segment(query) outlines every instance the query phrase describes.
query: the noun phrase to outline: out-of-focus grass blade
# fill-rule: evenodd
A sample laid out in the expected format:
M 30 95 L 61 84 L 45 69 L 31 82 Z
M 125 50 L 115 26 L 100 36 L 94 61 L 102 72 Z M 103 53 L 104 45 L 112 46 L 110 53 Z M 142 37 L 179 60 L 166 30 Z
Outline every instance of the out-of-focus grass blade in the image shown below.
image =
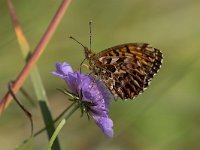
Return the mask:
M 48 135 L 49 139 L 50 139 L 54 131 L 55 130 L 51 113 L 49 107 L 47 99 L 46 92 L 43 85 L 41 78 L 36 65 L 35 65 L 32 70 L 31 75 L 30 73 L 32 83 L 37 97 L 43 117 L 44 122 L 46 126 L 50 126 L 49 127 L 47 130 Z M 29 44 L 23 32 L 19 22 L 16 15 L 14 7 L 11 0 L 7 0 L 10 14 L 15 31 L 20 48 L 25 59 L 26 59 L 30 52 Z M 58 139 L 56 139 L 53 146 L 53 149 L 59 150 L 60 149 L 60 145 L 59 144 Z

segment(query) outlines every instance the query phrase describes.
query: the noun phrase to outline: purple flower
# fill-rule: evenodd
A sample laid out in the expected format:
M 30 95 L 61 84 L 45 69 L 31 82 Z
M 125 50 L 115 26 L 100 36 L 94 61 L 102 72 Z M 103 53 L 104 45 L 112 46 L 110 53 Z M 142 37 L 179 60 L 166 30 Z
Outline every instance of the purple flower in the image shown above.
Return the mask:
M 111 96 L 110 92 L 107 89 L 99 80 L 97 80 L 93 77 L 85 74 L 81 74 L 77 71 L 73 72 L 73 71 L 70 65 L 65 62 L 63 63 L 56 63 L 56 70 L 53 74 L 60 77 L 64 79 L 68 86 L 68 87 L 74 95 L 80 98 L 80 100 L 84 107 L 84 111 L 90 115 L 106 136 L 111 137 L 113 136 L 113 131 L 112 126 L 113 128 L 113 123 L 111 119 L 110 119 L 108 115 L 109 109 L 109 103 Z

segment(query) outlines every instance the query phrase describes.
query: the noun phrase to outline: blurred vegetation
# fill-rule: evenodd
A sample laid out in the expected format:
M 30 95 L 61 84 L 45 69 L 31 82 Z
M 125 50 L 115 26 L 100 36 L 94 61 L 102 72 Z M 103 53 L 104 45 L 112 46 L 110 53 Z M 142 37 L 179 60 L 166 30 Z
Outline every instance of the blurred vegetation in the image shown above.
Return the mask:
M 67 61 L 77 70 L 84 56 L 82 47 L 66 37 L 72 35 L 84 44 L 89 46 L 89 28 L 88 21 L 93 20 L 92 30 L 93 35 L 92 50 L 98 52 L 112 46 L 128 42 L 146 42 L 151 44 L 162 51 L 164 55 L 164 62 L 160 71 L 152 82 L 150 87 L 141 95 L 133 101 L 119 101 L 111 103 L 110 114 L 114 122 L 115 137 L 107 140 L 92 120 L 88 121 L 86 117 L 80 118 L 80 113 L 76 113 L 67 123 L 59 137 L 63 149 L 112 150 L 112 149 L 119 150 L 131 149 L 144 150 L 177 150 L 200 149 L 200 103 L 199 99 L 200 79 L 200 62 L 199 58 L 200 54 L 200 1 L 196 0 L 151 0 L 147 1 L 143 0 L 126 0 L 122 1 L 118 0 L 89 0 L 79 1 L 73 0 L 53 38 L 40 59 L 38 65 L 50 102 L 53 115 L 56 116 L 70 104 L 63 95 L 55 89 L 65 87 L 64 82 L 50 73 L 55 70 L 54 63 L 60 61 Z M 24 65 L 24 61 L 17 42 L 5 1 L 0 1 L 0 64 L 0 97 L 3 97 L 7 89 L 7 84 L 10 80 L 14 80 Z M 33 51 L 53 16 L 60 2 L 55 0 L 47 1 L 22 0 L 18 1 L 14 0 L 14 4 L 23 29 L 31 45 Z M 28 120 L 14 101 L 3 114 L 0 119 L 0 149 L 12 149 L 29 136 L 30 125 Z M 27 102 L 20 93 L 18 95 L 24 104 L 32 113 L 35 125 L 34 126 L 35 132 L 42 127 L 41 115 L 38 106 L 34 107 Z M 47 143 L 47 137 L 45 132 L 34 139 L 33 145 L 33 149 L 43 149 Z M 29 78 L 24 85 L 31 95 L 35 97 Z

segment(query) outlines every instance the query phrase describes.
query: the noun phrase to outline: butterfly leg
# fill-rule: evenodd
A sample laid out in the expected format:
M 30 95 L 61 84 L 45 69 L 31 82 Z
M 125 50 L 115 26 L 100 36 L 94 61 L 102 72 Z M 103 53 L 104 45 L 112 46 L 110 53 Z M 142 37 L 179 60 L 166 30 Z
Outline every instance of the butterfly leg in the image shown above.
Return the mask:
M 88 69 L 88 66 L 84 64 L 83 64 L 86 59 L 85 57 L 81 63 L 80 64 L 79 70 L 80 74 L 82 70 L 81 71 L 82 67 L 82 66 L 86 66 Z

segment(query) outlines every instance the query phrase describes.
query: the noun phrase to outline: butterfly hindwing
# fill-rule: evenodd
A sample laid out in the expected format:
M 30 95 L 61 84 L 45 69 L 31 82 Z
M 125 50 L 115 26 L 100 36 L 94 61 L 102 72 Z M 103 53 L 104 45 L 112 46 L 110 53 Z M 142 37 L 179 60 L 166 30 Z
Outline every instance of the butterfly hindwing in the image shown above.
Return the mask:
M 93 57 L 89 58 L 90 69 L 98 76 L 100 76 L 100 78 L 110 90 L 115 97 L 119 97 L 122 99 L 131 99 L 135 98 L 138 94 L 143 92 L 143 91 L 149 84 L 153 77 L 159 70 L 162 63 L 162 54 L 159 50 L 154 48 L 150 45 L 145 43 L 127 43 L 129 44 L 124 44 L 109 48 L 97 54 L 93 55 Z

